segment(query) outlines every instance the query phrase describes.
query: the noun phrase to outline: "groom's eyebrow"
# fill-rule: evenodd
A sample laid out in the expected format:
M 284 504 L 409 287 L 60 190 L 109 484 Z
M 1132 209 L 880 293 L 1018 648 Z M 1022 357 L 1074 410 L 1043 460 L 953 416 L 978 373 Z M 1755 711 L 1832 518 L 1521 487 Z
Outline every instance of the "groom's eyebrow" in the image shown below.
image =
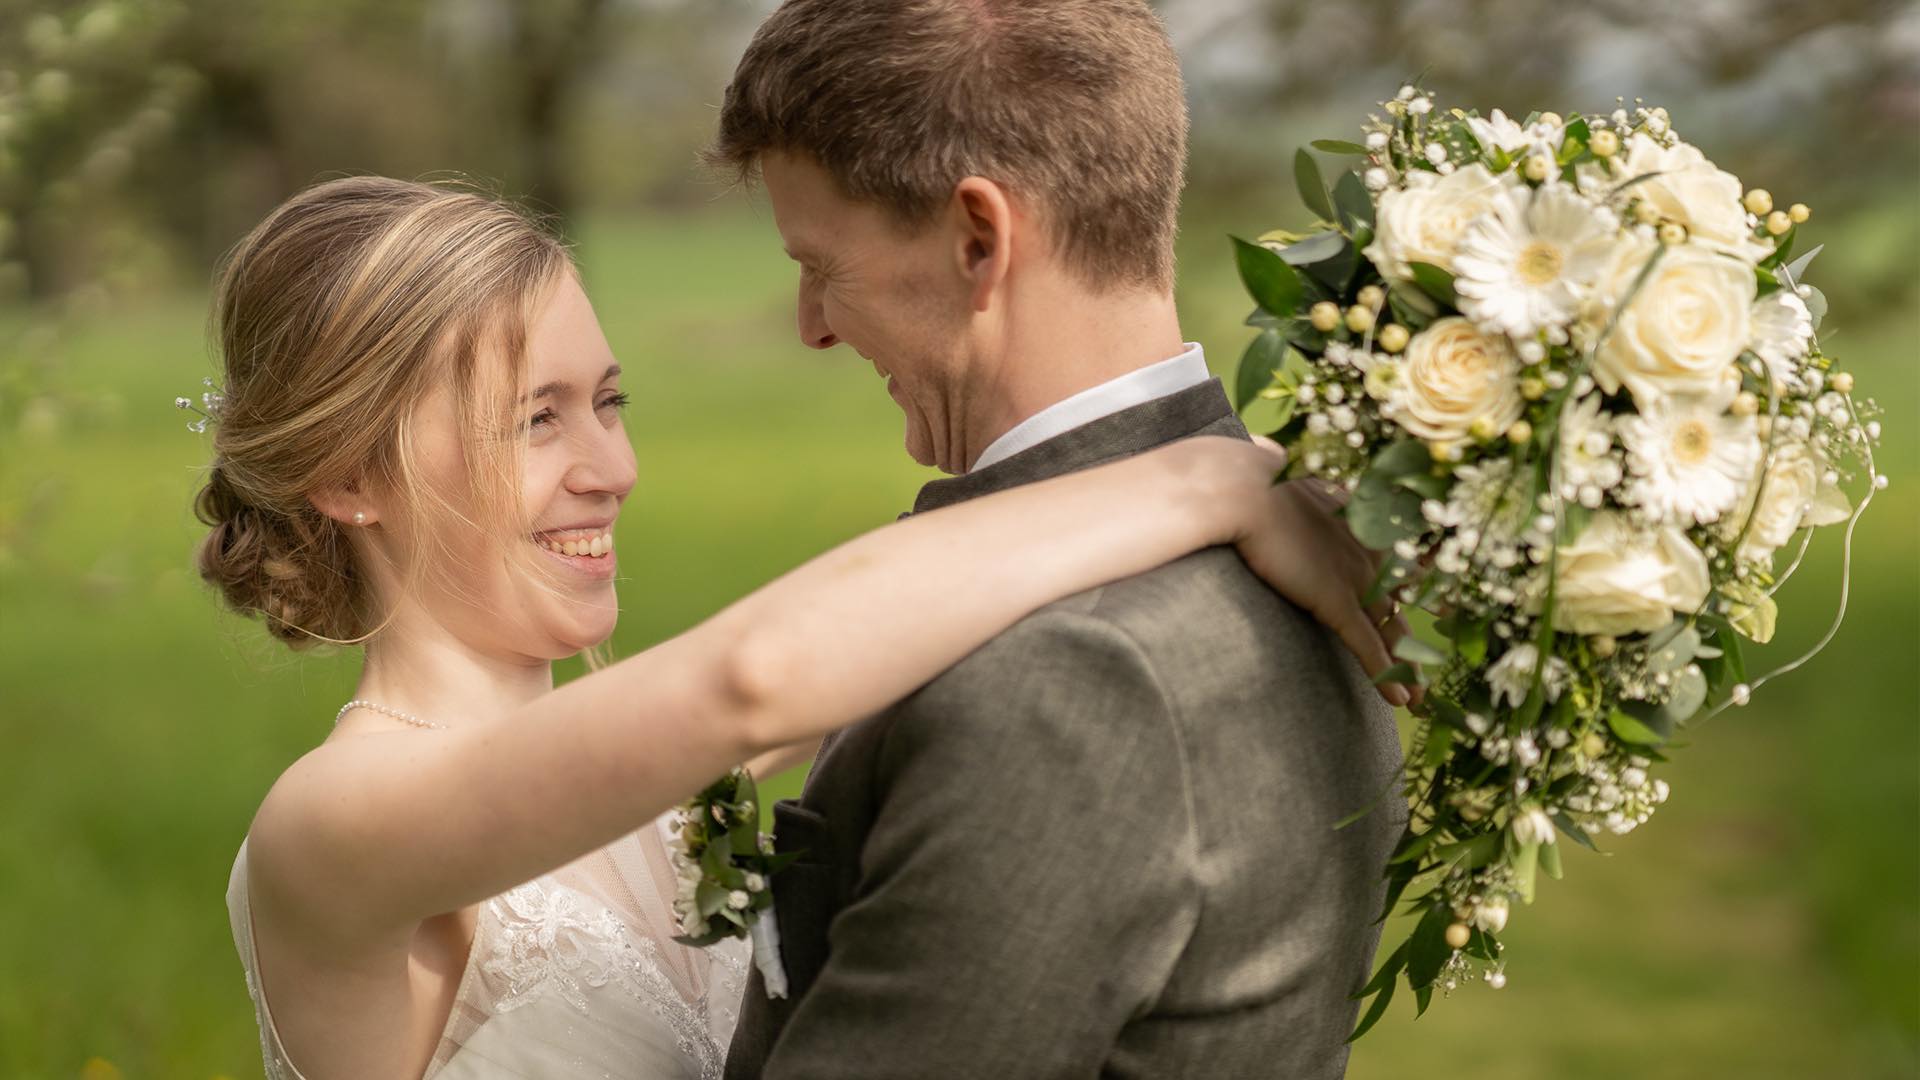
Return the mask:
M 555 380 L 544 384 L 534 390 L 520 401 L 535 400 L 558 394 L 563 394 L 572 390 L 573 384 L 564 380 Z M 599 381 L 604 382 L 621 374 L 622 369 L 618 363 L 609 366 Z

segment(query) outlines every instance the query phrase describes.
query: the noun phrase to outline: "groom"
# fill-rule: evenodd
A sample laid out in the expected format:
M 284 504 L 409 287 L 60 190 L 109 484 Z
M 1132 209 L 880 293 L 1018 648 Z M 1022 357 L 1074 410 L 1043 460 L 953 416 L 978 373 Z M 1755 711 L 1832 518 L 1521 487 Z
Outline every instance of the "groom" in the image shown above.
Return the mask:
M 730 1078 L 1338 1077 L 1377 936 L 1384 863 L 1405 819 L 1391 800 L 1351 827 L 1332 827 L 1388 787 L 1401 759 L 1391 712 L 1331 633 L 1263 585 L 1227 547 L 1050 605 L 1015 626 L 903 702 L 827 741 L 800 800 L 776 807 L 777 846 L 805 854 L 773 884 L 791 997 L 769 1001 L 755 974 L 727 1063 Z M 782 240 L 800 267 L 798 330 L 815 349 L 845 343 L 873 363 L 905 416 L 908 453 L 953 475 L 923 488 L 914 512 L 928 511 L 1203 434 L 1247 437 L 1196 345 L 1184 344 L 1173 301 L 1173 238 L 1185 159 L 1186 115 L 1177 58 L 1145 0 L 789 0 L 761 26 L 728 88 L 711 159 L 764 182 Z

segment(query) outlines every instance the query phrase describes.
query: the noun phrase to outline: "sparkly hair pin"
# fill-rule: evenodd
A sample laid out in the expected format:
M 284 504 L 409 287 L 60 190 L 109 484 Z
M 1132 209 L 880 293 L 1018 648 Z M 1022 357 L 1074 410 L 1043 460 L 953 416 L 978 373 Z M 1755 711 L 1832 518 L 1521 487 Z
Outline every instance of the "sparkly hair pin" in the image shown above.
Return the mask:
M 176 408 L 198 414 L 202 418 L 187 424 L 188 430 L 197 433 L 204 433 L 209 423 L 218 423 L 226 397 L 208 376 L 201 380 L 208 389 L 201 394 L 201 407 L 196 407 L 190 398 L 182 396 L 174 398 L 174 404 Z

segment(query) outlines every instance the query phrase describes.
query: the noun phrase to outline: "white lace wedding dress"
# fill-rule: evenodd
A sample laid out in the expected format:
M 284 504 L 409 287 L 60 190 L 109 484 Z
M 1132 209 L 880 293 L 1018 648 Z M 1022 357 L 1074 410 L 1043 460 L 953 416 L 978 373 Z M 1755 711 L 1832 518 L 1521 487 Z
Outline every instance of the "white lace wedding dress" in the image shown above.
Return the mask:
M 506 1078 L 637 1080 L 709 1080 L 720 1077 L 751 961 L 745 941 L 730 941 L 707 950 L 689 949 L 670 940 L 677 929 L 671 914 L 674 876 L 666 853 L 664 820 L 481 904 L 475 933 L 453 1007 L 423 1080 Z M 246 883 L 246 845 L 242 843 L 226 893 L 232 929 L 254 1005 L 268 1080 L 306 1080 L 283 1049 L 258 977 Z

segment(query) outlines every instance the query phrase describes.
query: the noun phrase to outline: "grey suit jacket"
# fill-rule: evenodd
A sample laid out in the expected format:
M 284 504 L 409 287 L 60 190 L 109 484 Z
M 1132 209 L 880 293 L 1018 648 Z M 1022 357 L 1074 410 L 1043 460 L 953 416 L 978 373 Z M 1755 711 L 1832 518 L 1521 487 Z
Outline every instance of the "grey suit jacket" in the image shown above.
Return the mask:
M 1161 1077 L 1329 1078 L 1343 1074 L 1357 1005 L 1347 996 L 1365 982 L 1378 935 L 1385 863 L 1406 819 L 1396 799 L 1340 832 L 1331 826 L 1387 789 L 1402 758 L 1392 714 L 1338 639 L 1255 577 L 1232 549 L 1220 547 L 1055 603 L 1026 618 L 896 706 L 847 730 L 824 746 L 800 799 L 775 806 L 777 847 L 806 853 L 773 882 L 791 998 L 769 1002 L 755 973 L 728 1059 L 728 1078 Z M 1200 433 L 1246 437 L 1217 380 L 1085 425 L 974 474 L 927 484 L 916 513 L 1087 467 Z

